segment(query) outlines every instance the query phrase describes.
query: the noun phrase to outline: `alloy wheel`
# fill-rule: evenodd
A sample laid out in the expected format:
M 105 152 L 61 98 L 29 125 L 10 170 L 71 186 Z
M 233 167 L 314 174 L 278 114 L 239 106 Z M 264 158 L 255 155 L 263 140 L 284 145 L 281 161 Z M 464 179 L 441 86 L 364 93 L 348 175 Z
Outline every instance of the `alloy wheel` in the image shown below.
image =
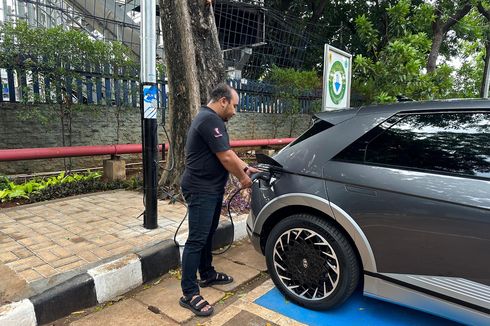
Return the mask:
M 340 275 L 340 266 L 337 255 L 327 240 L 320 234 L 312 230 L 304 228 L 294 228 L 285 231 L 278 237 L 274 245 L 273 260 L 275 271 L 280 281 L 291 294 L 300 298 L 307 300 L 321 300 L 332 294 L 337 287 Z

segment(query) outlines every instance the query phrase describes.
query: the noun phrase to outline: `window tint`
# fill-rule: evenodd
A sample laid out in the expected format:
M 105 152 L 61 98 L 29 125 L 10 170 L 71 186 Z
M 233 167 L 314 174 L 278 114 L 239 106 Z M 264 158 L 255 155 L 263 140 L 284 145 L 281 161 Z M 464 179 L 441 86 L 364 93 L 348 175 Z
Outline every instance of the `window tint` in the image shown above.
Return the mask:
M 311 128 L 310 128 L 289 145 L 289 147 L 296 145 L 309 138 L 333 126 L 332 124 L 323 120 L 317 120 Z
M 360 139 L 352 146 L 351 151 L 357 149 L 356 155 L 352 155 L 351 159 L 347 156 L 348 150 L 340 154 L 339 158 L 361 162 L 379 164 L 445 172 L 481 177 L 490 178 L 490 113 L 438 113 L 436 114 L 426 114 L 408 115 L 390 127 L 384 128 L 380 124 L 377 134 L 366 135 L 367 139 Z M 379 133 L 379 128 L 386 130 Z
M 359 162 L 363 163 L 365 161 L 365 157 L 366 149 L 371 140 L 381 134 L 395 123 L 403 119 L 403 117 L 397 116 L 393 116 L 377 126 L 372 129 L 360 138 L 337 155 L 334 159 L 339 160 L 353 162 Z

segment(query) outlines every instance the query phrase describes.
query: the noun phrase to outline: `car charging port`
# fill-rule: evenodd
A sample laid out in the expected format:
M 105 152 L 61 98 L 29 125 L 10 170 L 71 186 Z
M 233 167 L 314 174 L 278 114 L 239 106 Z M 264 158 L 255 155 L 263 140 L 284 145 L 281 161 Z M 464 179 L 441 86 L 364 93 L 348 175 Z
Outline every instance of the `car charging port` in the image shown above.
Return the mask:
M 268 171 L 263 171 L 256 173 L 251 176 L 252 183 L 258 180 L 266 181 L 264 182 L 269 183 L 271 178 L 271 173 Z

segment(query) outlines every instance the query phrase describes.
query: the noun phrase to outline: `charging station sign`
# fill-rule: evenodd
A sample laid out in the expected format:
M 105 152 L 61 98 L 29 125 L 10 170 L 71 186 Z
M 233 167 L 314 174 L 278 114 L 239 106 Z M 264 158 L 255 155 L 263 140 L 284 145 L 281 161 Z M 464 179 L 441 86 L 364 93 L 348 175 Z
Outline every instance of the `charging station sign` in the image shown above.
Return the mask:
M 350 107 L 350 101 L 352 73 L 352 55 L 326 44 L 324 54 L 323 94 L 323 101 L 322 110 L 325 111 L 335 109 Z

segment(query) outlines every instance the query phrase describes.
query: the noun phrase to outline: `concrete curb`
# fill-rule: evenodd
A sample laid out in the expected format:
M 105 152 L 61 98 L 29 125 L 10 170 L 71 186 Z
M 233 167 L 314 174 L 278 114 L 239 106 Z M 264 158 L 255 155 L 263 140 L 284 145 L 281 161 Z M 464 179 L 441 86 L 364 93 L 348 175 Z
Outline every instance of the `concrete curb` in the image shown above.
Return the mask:
M 85 309 L 113 299 L 153 279 L 165 274 L 170 270 L 178 267 L 181 259 L 181 251 L 172 240 L 166 240 L 133 254 L 129 254 L 118 259 L 93 268 L 62 283 L 28 299 L 8 304 L 0 307 L 0 326 L 26 326 L 46 324 L 68 315 L 73 312 Z M 213 240 L 213 249 L 219 249 L 231 242 L 233 231 L 232 226 L 229 222 L 219 226 Z M 246 234 L 246 221 L 242 220 L 234 224 L 234 241 L 244 238 Z M 183 246 L 183 238 L 178 238 L 177 242 Z

